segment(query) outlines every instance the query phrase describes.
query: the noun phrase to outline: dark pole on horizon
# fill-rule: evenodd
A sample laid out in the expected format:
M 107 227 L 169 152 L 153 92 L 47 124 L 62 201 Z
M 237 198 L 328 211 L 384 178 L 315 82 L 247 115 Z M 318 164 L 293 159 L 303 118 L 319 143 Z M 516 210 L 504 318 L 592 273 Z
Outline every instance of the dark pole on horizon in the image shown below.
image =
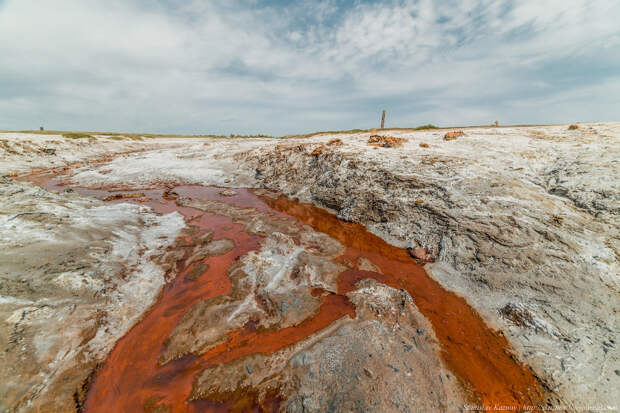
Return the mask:
M 385 119 L 386 114 L 386 110 L 385 109 L 382 111 L 381 124 L 381 129 L 384 129 Z

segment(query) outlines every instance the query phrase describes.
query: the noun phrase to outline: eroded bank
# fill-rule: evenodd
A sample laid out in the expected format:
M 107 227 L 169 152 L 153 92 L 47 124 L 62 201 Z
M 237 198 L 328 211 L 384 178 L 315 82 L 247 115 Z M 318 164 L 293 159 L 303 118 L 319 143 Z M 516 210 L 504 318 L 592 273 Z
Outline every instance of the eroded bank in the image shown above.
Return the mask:
M 387 369 L 368 373 L 362 362 L 359 373 L 351 372 L 356 381 L 367 380 L 371 390 L 374 382 L 389 377 L 396 382 L 439 393 L 436 399 L 427 392 L 418 403 L 429 408 L 455 409 L 468 398 L 477 398 L 485 404 L 530 405 L 543 401 L 544 395 L 533 373 L 512 358 L 506 340 L 488 327 L 463 299 L 442 289 L 403 249 L 394 247 L 368 232 L 362 225 L 342 222 L 326 211 L 265 192 L 254 193 L 240 188 L 227 193 L 217 188 L 184 186 L 137 191 L 73 188 L 86 195 L 147 205 L 159 213 L 179 211 L 194 231 L 177 240 L 174 250 L 161 258 L 169 269 L 168 282 L 155 305 L 125 337 L 120 340 L 89 386 L 85 404 L 87 412 L 113 406 L 120 410 L 165 409 L 172 411 L 204 411 L 238 408 L 304 405 L 308 401 L 296 393 L 310 378 L 311 371 L 294 371 L 295 358 L 346 330 L 353 339 L 355 323 L 379 322 L 399 331 L 403 354 L 387 354 Z M 377 286 L 360 285 L 367 278 L 388 286 L 388 298 L 406 291 L 399 305 L 359 317 L 359 306 L 377 300 Z M 251 380 L 261 374 L 242 362 L 257 356 L 273 360 L 263 365 L 280 365 L 280 371 L 270 371 L 263 381 Z M 238 378 L 236 383 L 206 384 L 204 379 L 216 370 Z M 414 360 L 419 366 L 396 367 L 411 347 L 420 352 Z M 231 328 L 219 327 L 223 320 L 212 317 L 213 309 L 228 311 Z M 37 183 L 59 191 L 63 186 L 50 177 L 37 179 Z M 362 401 L 370 405 L 374 402 L 394 404 L 371 392 Z M 304 297 L 294 317 L 286 307 L 295 302 L 295 296 Z M 258 280 L 278 274 L 284 279 L 275 287 L 271 281 Z M 205 338 L 197 330 L 219 330 Z M 291 374 L 299 384 L 297 389 L 290 389 Z M 348 355 L 359 356 L 363 349 L 350 349 Z M 412 390 L 405 385 L 404 404 Z M 212 247 L 228 239 L 227 248 Z M 424 328 L 425 318 L 430 321 L 432 328 Z M 328 396 L 332 389 L 320 389 Z M 444 364 L 454 373 L 444 372 Z M 424 378 L 430 370 L 434 378 Z M 333 371 L 336 377 L 345 371 Z M 440 348 L 441 362 L 436 354 Z

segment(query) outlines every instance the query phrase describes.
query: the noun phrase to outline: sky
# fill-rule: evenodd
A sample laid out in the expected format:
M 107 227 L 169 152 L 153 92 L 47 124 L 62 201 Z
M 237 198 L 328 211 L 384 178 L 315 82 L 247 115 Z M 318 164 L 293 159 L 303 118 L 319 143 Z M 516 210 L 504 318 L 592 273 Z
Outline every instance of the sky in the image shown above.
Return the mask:
M 302 0 L 0 0 L 0 130 L 39 129 L 171 133 L 265 134 L 280 135 L 325 130 L 379 127 L 381 109 L 387 109 L 386 126 L 408 127 L 431 123 L 443 126 L 501 124 L 569 123 L 584 121 L 620 121 L 620 0 L 389 0 L 384 1 Z

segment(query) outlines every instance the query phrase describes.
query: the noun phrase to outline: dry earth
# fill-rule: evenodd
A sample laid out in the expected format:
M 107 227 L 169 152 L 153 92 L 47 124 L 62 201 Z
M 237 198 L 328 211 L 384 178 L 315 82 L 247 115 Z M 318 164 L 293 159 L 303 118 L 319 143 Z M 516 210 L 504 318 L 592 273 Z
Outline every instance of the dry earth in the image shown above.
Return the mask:
M 72 185 L 149 187 L 160 182 L 274 189 L 336 212 L 341 219 L 360 222 L 389 242 L 402 247 L 422 247 L 435 260 L 425 267 L 444 287 L 464 297 L 491 326 L 505 333 L 519 360 L 532 367 L 551 392 L 574 409 L 587 405 L 620 406 L 620 364 L 617 340 L 620 335 L 620 259 L 620 123 L 582 124 L 576 131 L 564 126 L 464 129 L 465 135 L 444 141 L 446 131 L 388 132 L 408 140 L 397 148 L 368 146 L 369 133 L 276 141 L 269 139 L 112 141 L 107 139 L 76 141 L 55 136 L 0 134 L 0 176 L 133 150 L 104 164 L 78 166 L 68 180 Z M 150 304 L 163 284 L 163 273 L 150 259 L 168 245 L 184 224 L 178 215 L 156 216 L 145 209 L 127 204 L 107 205 L 72 194 L 54 195 L 5 178 L 0 183 L 0 227 L 2 231 L 0 265 L 0 308 L 2 339 L 0 407 L 26 411 L 50 402 L 48 387 L 70 399 L 84 378 L 75 372 L 68 384 L 58 383 L 76 364 L 93 365 L 102 360 L 112 344 Z M 436 398 L 423 398 L 427 408 L 453 409 L 463 397 L 455 386 L 419 375 L 412 387 L 390 374 L 407 373 L 406 366 L 382 371 L 354 362 L 365 351 L 437 371 L 443 369 L 434 348 L 400 356 L 396 351 L 401 338 L 413 335 L 402 328 L 428 323 L 410 302 L 402 315 L 409 323 L 395 323 L 389 302 L 398 291 L 370 283 L 349 294 L 359 314 L 355 320 L 344 320 L 292 347 L 252 361 L 258 365 L 287 366 L 278 383 L 300 383 L 289 395 L 289 411 L 323 411 L 327 407 L 308 390 L 319 388 L 329 395 L 329 381 L 344 377 L 356 380 L 346 384 L 364 405 L 349 405 L 355 401 L 331 398 L 341 410 L 372 409 L 400 411 L 424 389 L 441 389 Z M 203 371 L 192 396 L 229 391 L 226 380 L 214 385 L 210 377 L 218 377 L 225 368 L 237 382 L 259 380 L 247 370 L 247 360 Z M 260 274 L 247 266 L 260 264 L 271 275 L 284 265 L 287 243 L 285 230 L 283 237 L 245 257 L 246 274 Z M 200 342 L 170 342 L 165 358 L 170 359 L 216 342 L 221 330 L 200 335 Z M 196 308 L 179 325 L 177 340 L 182 340 L 182 331 L 209 314 Z M 364 368 L 385 379 L 386 388 L 366 390 Z M 263 296 L 266 286 L 255 281 L 241 289 L 245 298 Z M 304 318 L 316 308 L 312 297 L 308 295 L 302 313 L 289 316 Z M 387 315 L 381 319 L 361 309 L 372 302 Z M 239 308 L 234 296 L 217 305 Z M 393 391 L 393 400 L 369 396 Z M 296 323 L 285 318 L 267 320 L 276 324 Z M 335 345 L 344 351 L 329 357 Z M 362 344 L 352 349 L 351 336 Z M 291 285 L 272 284 L 290 292 Z M 61 327 L 66 338 L 60 339 L 57 333 Z

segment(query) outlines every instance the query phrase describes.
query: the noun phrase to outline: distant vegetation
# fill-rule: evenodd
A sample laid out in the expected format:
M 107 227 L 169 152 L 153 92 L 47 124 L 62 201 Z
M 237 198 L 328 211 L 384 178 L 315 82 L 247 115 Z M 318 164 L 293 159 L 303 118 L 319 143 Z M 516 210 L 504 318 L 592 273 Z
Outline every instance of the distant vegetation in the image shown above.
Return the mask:
M 230 134 L 229 138 L 276 138 L 273 136 L 261 134 L 253 135 L 244 135 Z
M 304 134 L 298 134 L 282 136 L 274 136 L 263 134 L 253 134 L 247 135 L 230 133 L 230 135 L 204 134 L 192 135 L 173 134 L 131 133 L 109 132 L 72 132 L 52 130 L 29 130 L 17 131 L 21 133 L 51 135 L 61 135 L 66 138 L 77 139 L 95 139 L 99 137 L 120 141 L 128 139 L 135 140 L 139 140 L 161 138 L 208 138 L 227 139 L 231 138 L 242 139 L 265 138 L 283 139 L 290 138 L 306 138 L 318 135 L 329 134 L 350 134 L 376 132 L 381 129 L 350 129 L 348 130 L 334 130 L 315 132 Z M 440 127 L 430 124 L 409 128 L 385 128 L 384 131 L 390 130 L 409 131 L 436 129 L 440 129 Z
M 251 135 L 233 134 L 228 135 L 206 134 L 191 135 L 177 134 L 164 134 L 142 133 L 99 132 L 92 131 L 84 132 L 75 132 L 52 130 L 22 130 L 18 131 L 0 130 L 0 132 L 9 133 L 17 132 L 18 133 L 48 135 L 61 135 L 65 137 L 75 139 L 104 137 L 108 139 L 119 140 L 130 139 L 139 141 L 144 139 L 165 138 L 221 138 L 225 139 L 230 138 L 277 138 L 273 136 L 262 134 Z
M 85 133 L 75 132 L 66 132 L 62 134 L 63 137 L 73 139 L 95 139 L 93 136 Z
M 108 139 L 117 140 L 117 141 L 130 139 L 131 140 L 143 141 L 144 137 L 142 136 L 130 134 L 124 135 L 119 135 L 116 134 L 112 135 L 106 136 Z
M 374 129 L 356 129 L 333 131 L 335 130 L 330 131 L 312 132 L 314 133 L 291 135 L 284 136 L 281 138 L 306 138 L 319 135 L 330 134 L 346 134 L 365 133 L 385 131 L 391 130 L 404 131 L 413 131 L 435 129 L 440 129 L 440 127 L 430 124 L 429 124 L 411 128 L 388 127 L 382 130 L 383 129 L 372 128 Z
M 175 134 L 131 133 L 109 132 L 72 132 L 49 130 L 42 131 L 38 130 L 33 130 L 15 131 L 20 133 L 53 135 L 61 135 L 67 138 L 76 139 L 95 139 L 98 137 L 103 137 L 114 140 L 122 140 L 126 139 L 139 140 L 161 138 L 207 138 L 228 139 L 232 138 L 239 139 L 266 138 L 282 139 L 299 138 L 307 138 L 319 135 L 326 135 L 366 133 L 374 133 L 392 131 L 403 131 L 401 132 L 443 129 L 448 128 L 430 124 L 426 124 L 415 127 L 404 128 L 400 127 L 387 127 L 383 129 L 376 128 L 366 129 L 332 130 L 307 133 L 308 134 L 296 134 L 281 136 L 272 136 L 264 134 L 259 134 L 247 135 L 230 133 L 230 135 L 204 134 L 191 135 Z M 488 128 L 488 125 L 470 126 L 452 126 L 448 129 L 461 128 Z M 549 126 L 547 125 L 527 125 L 503 125 L 503 127 Z M 579 125 L 573 124 L 568 127 L 569 131 L 579 129 Z M 0 131 L 1 132 L 11 132 L 9 131 Z
M 413 130 L 419 130 L 436 129 L 440 129 L 439 127 L 432 124 L 426 124 L 428 125 L 423 125 L 413 128 Z

